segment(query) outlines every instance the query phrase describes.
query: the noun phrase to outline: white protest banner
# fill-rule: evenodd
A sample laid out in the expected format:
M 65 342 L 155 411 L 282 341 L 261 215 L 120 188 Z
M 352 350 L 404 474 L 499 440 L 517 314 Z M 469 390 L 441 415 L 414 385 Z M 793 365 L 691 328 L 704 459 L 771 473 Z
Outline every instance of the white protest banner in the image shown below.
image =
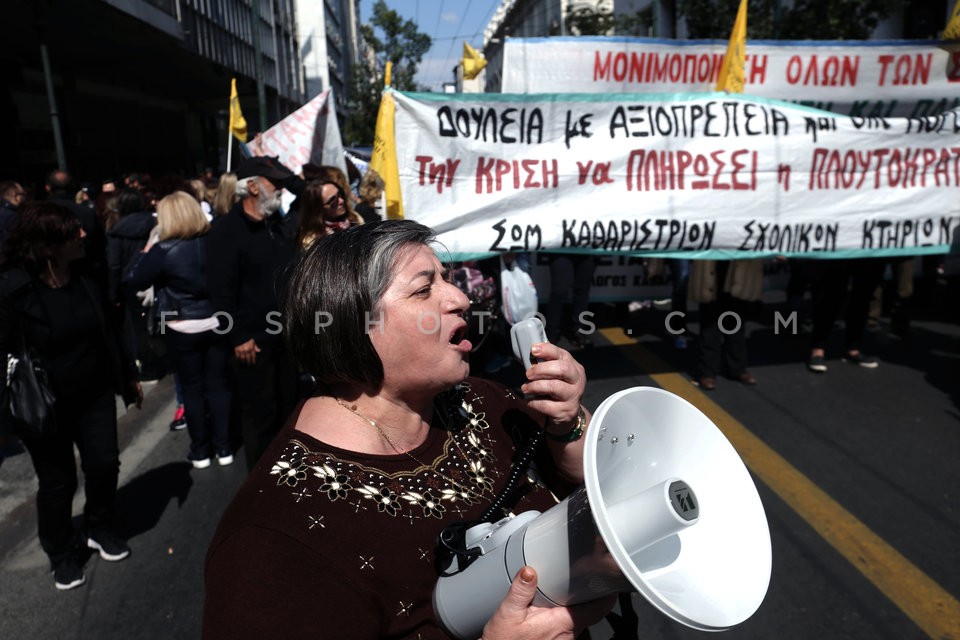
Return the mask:
M 934 115 L 960 107 L 960 42 L 896 41 L 746 41 L 744 93 L 796 103 L 846 115 L 892 117 L 917 117 Z M 505 41 L 502 88 L 503 93 L 668 93 L 709 92 L 715 88 L 727 41 L 679 40 L 605 37 L 509 38 Z
M 737 94 L 660 95 L 506 94 L 395 94 L 397 107 L 395 123 L 401 188 L 407 216 L 434 228 L 445 246 L 458 256 L 482 256 L 507 251 L 563 251 L 704 258 L 822 255 L 838 257 L 910 255 L 947 252 L 960 217 L 960 109 L 930 118 L 855 118 Z
M 346 173 L 346 167 L 338 123 L 333 107 L 332 90 L 328 89 L 319 94 L 305 105 L 257 137 L 246 146 L 254 156 L 279 156 L 280 162 L 295 173 L 299 174 L 303 165 L 307 163 L 336 166 Z

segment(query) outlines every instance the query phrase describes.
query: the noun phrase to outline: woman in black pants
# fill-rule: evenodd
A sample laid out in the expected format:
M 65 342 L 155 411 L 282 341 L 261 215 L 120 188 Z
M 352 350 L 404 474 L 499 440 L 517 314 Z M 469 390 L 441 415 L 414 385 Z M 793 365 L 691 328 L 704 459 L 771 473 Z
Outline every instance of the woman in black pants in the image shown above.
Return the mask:
M 84 477 L 85 496 L 83 537 L 86 546 L 98 550 L 104 560 L 119 561 L 131 553 L 125 541 L 117 536 L 113 526 L 119 467 L 119 453 L 115 394 L 122 394 L 127 404 L 140 404 L 142 397 L 133 358 L 123 352 L 101 292 L 92 280 L 71 268 L 71 263 L 84 256 L 84 233 L 74 214 L 57 204 L 37 203 L 23 210 L 6 244 L 3 257 L 4 270 L 0 277 L 0 346 L 5 354 L 19 349 L 20 341 L 37 356 L 47 371 L 55 397 L 55 425 L 39 437 L 23 437 L 38 477 L 37 512 L 39 541 L 50 559 L 57 589 L 72 589 L 85 581 L 72 520 L 72 500 L 78 484 L 73 445 L 79 450 Z
M 228 379 L 229 350 L 224 336 L 217 333 L 218 322 L 207 292 L 206 265 L 207 261 L 205 233 L 211 228 L 197 200 L 185 192 L 179 191 L 166 196 L 157 204 L 159 242 L 150 242 L 133 262 L 124 279 L 131 290 L 142 290 L 154 285 L 161 332 L 166 342 L 181 384 L 187 427 L 191 442 L 187 458 L 196 469 L 209 468 L 213 453 L 221 466 L 231 464 L 233 457 L 229 441 L 230 394 Z
M 876 288 L 882 281 L 886 263 L 882 258 L 859 258 L 817 261 L 814 286 L 813 328 L 811 338 L 811 349 L 807 364 L 809 370 L 816 373 L 827 372 L 826 349 L 835 321 L 843 310 L 845 318 L 843 361 L 869 369 L 878 368 L 878 359 L 861 351 L 862 342 L 867 324 L 870 302 Z

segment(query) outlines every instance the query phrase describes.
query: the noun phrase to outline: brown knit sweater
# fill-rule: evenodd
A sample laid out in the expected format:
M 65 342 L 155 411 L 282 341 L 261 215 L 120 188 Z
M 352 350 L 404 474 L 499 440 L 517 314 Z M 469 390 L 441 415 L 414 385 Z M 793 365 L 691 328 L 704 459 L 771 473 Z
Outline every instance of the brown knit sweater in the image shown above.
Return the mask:
M 476 520 L 505 483 L 516 451 L 514 441 L 538 426 L 522 400 L 500 385 L 481 379 L 469 379 L 463 399 L 467 416 L 461 429 L 448 431 L 435 425 L 424 444 L 410 453 L 425 465 L 419 465 L 406 455 L 384 456 L 358 454 L 332 447 L 293 429 L 297 415 L 279 435 L 225 512 L 209 549 L 206 566 L 206 596 L 203 626 L 203 638 L 258 639 L 269 637 L 359 639 L 390 638 L 447 638 L 434 619 L 431 594 L 437 580 L 434 551 L 439 531 L 451 522 Z M 557 501 L 532 471 L 520 482 L 519 501 L 511 505 L 512 511 L 546 510 Z

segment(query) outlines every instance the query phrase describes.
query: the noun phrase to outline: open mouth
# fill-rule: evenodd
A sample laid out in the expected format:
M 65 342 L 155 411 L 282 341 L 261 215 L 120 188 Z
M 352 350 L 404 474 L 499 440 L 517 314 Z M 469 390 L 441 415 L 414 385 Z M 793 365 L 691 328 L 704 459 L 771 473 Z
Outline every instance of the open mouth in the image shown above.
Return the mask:
M 472 350 L 472 343 L 467 339 L 468 331 L 467 326 L 464 324 L 457 327 L 452 333 L 450 337 L 449 342 L 451 345 L 462 351 L 468 351 Z
M 467 327 L 464 325 L 457 328 L 452 334 L 449 341 L 452 344 L 456 345 L 466 338 L 467 334 Z

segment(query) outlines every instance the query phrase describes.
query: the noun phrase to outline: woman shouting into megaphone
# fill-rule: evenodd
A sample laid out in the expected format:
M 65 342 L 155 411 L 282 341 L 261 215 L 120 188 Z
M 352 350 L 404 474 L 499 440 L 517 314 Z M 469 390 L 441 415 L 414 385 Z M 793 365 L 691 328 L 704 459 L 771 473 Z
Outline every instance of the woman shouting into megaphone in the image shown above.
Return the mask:
M 518 394 L 494 382 L 469 377 L 470 342 L 463 317 L 470 307 L 465 295 L 445 278 L 445 270 L 432 247 L 435 238 L 429 229 L 411 221 L 392 220 L 363 225 L 320 238 L 304 253 L 289 281 L 284 310 L 285 335 L 302 368 L 317 381 L 317 391 L 296 410 L 224 513 L 207 555 L 203 638 L 260 638 L 275 635 L 318 638 L 448 638 L 434 614 L 431 597 L 442 568 L 437 552 L 438 533 L 451 523 L 498 519 L 520 511 L 549 509 L 558 495 L 582 482 L 582 437 L 590 418 L 580 404 L 586 383 L 584 369 L 567 351 L 546 342 L 532 346 L 535 359 Z M 531 606 L 537 573 L 525 566 L 483 632 L 486 640 L 529 638 L 571 638 L 608 611 L 613 601 L 547 609 Z M 527 447 L 542 438 L 546 446 Z

